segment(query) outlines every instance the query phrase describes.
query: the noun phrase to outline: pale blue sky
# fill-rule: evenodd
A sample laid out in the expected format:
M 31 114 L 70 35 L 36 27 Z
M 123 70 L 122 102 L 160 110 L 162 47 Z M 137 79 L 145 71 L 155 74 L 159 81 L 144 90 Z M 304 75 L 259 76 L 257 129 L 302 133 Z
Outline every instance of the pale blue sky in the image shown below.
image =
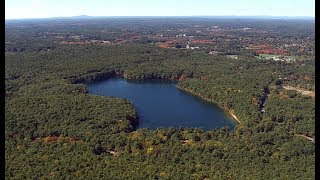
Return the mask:
M 226 16 L 230 15 L 243 16 L 267 15 L 272 16 L 310 16 L 314 17 L 315 11 L 315 0 L 5 0 L 5 19 L 28 18 L 43 18 L 50 17 L 73 16 L 83 15 L 96 16 Z

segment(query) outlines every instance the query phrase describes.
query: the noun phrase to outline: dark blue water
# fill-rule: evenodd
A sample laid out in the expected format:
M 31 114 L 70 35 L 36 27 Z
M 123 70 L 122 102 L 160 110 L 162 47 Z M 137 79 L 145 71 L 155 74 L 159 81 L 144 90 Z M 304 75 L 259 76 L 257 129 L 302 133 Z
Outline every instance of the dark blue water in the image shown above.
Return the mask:
M 225 126 L 234 127 L 235 123 L 228 118 L 224 112 L 215 105 L 204 101 L 197 97 L 180 90 L 176 88 L 176 84 L 172 82 L 156 80 L 133 81 L 117 78 L 115 78 L 88 84 L 88 89 L 90 94 L 127 98 L 131 102 L 132 102 L 136 109 L 140 120 L 138 128 L 147 128 L 151 129 L 171 127 L 178 127 L 201 128 L 208 130 L 212 128 L 220 128 Z

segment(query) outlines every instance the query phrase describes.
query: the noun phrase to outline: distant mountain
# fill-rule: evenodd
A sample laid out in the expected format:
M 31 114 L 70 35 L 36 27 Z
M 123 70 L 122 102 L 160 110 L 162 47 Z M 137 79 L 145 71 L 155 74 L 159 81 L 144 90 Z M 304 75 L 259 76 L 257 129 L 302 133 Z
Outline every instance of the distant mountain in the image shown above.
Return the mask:
M 77 16 L 73 16 L 63 17 L 56 17 L 46 18 L 49 19 L 83 19 L 96 18 L 96 16 L 81 15 Z

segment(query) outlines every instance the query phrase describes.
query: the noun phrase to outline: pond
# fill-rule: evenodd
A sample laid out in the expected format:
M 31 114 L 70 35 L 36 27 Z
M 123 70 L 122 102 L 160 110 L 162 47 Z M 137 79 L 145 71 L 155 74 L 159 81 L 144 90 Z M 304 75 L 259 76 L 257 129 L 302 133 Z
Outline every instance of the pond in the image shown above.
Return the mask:
M 209 130 L 213 128 L 219 128 L 227 126 L 232 130 L 236 123 L 230 119 L 225 113 L 225 112 L 212 103 L 209 103 L 200 99 L 200 98 L 183 91 L 176 88 L 176 83 L 174 82 L 159 80 L 145 80 L 141 81 L 133 80 L 127 80 L 120 78 L 113 78 L 88 84 L 88 89 L 90 94 L 124 98 L 128 99 L 135 107 L 139 117 L 139 124 L 137 128 L 147 128 L 152 129 L 173 127 L 196 128 L 204 128 L 205 130 Z

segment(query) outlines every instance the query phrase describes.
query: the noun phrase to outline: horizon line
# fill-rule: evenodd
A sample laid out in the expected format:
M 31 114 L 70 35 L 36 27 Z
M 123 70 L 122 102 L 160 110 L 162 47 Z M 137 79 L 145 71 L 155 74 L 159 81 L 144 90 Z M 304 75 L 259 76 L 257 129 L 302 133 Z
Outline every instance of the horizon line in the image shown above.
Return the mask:
M 287 16 L 267 15 L 179 15 L 175 16 L 171 15 L 137 15 L 127 16 L 123 15 L 111 16 L 100 16 L 80 15 L 76 15 L 74 16 L 66 16 L 46 17 L 40 17 L 20 18 L 5 18 L 5 20 L 33 20 L 38 19 L 36 20 L 45 19 L 66 19 L 71 18 L 69 19 L 76 18 L 74 19 L 81 18 L 79 19 L 84 18 L 82 19 L 89 18 L 131 18 L 144 17 L 148 18 L 159 17 L 171 18 L 178 17 L 189 17 L 187 18 L 194 17 L 202 18 L 211 17 L 229 17 L 248 18 L 273 18 L 292 19 L 296 18 L 301 19 L 315 19 L 315 16 Z

